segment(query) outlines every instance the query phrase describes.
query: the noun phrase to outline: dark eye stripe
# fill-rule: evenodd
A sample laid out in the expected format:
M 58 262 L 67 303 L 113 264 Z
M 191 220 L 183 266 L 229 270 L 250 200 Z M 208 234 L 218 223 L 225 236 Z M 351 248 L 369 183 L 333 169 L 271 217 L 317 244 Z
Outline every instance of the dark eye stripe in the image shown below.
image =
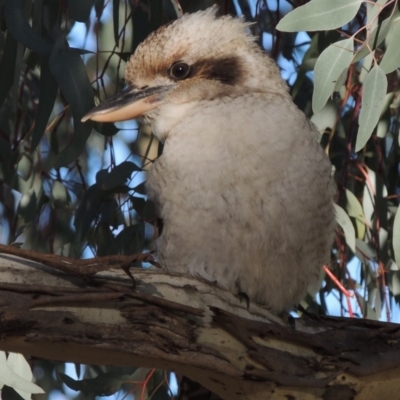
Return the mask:
M 215 80 L 219 81 L 224 84 L 230 85 L 234 85 L 240 82 L 243 75 L 242 70 L 239 59 L 236 57 L 229 57 L 227 58 L 215 58 L 202 60 L 195 63 L 191 66 L 192 74 L 194 76 L 200 76 L 206 79 Z

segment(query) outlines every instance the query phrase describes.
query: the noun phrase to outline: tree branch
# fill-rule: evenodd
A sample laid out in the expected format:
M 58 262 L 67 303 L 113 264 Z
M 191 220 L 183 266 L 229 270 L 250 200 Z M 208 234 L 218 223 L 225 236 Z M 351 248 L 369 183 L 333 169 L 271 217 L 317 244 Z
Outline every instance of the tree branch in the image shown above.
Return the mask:
M 152 367 L 173 370 L 198 382 L 225 399 L 306 398 L 333 398 L 382 399 L 397 395 L 400 388 L 400 364 L 399 325 L 372 321 L 336 318 L 300 319 L 288 323 L 253 303 L 249 308 L 236 297 L 212 284 L 189 277 L 169 274 L 162 271 L 131 269 L 135 280 L 135 285 L 120 264 L 125 261 L 103 265 L 99 259 L 91 260 L 91 275 L 80 265 L 74 270 L 75 260 L 68 260 L 68 269 L 61 270 L 46 259 L 46 263 L 34 261 L 37 253 L 30 253 L 30 260 L 0 253 L 0 349 L 50 359 L 91 364 Z

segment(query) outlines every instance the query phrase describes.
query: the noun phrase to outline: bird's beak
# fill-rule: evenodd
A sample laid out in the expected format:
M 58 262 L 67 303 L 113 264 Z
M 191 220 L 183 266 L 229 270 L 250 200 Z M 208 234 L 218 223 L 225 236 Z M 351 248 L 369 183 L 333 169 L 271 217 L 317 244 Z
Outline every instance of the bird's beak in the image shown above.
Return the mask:
M 160 105 L 166 94 L 174 85 L 167 85 L 165 86 L 138 88 L 129 86 L 120 92 L 106 100 L 83 117 L 81 121 L 84 122 L 90 119 L 91 120 L 99 122 L 114 122 L 132 119 L 140 116 Z

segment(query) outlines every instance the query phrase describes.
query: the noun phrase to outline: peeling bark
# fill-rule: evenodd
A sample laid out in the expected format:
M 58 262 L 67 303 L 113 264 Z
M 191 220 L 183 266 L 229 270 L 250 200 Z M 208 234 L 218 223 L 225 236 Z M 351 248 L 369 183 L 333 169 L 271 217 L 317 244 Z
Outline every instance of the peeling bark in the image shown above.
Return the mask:
M 224 399 L 389 399 L 396 398 L 400 390 L 400 332 L 399 325 L 373 321 L 325 317 L 284 321 L 255 304 L 247 305 L 231 294 L 211 284 L 189 277 L 153 270 L 131 269 L 135 282 L 128 274 L 129 263 L 147 255 L 75 261 L 60 257 L 23 251 L 15 248 L 0 246 L 0 349 L 56 360 L 93 364 L 149 367 L 173 370 L 201 384 Z

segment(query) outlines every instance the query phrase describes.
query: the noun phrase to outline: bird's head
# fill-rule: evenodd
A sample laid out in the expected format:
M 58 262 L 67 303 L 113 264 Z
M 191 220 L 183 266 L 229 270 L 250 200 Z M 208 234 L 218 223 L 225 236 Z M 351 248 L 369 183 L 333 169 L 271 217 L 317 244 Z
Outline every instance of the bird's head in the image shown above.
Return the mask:
M 143 116 L 152 122 L 160 115 L 169 114 L 167 125 L 172 126 L 181 119 L 190 108 L 195 107 L 201 102 L 224 97 L 235 97 L 255 92 L 287 95 L 287 87 L 280 77 L 278 66 L 259 47 L 248 32 L 248 25 L 240 20 L 228 16 L 216 18 L 216 6 L 207 10 L 185 15 L 177 20 L 158 29 L 139 45 L 127 64 L 125 75 L 127 86 L 123 91 L 105 101 L 86 115 L 81 121 L 92 120 L 102 122 L 115 122 Z

